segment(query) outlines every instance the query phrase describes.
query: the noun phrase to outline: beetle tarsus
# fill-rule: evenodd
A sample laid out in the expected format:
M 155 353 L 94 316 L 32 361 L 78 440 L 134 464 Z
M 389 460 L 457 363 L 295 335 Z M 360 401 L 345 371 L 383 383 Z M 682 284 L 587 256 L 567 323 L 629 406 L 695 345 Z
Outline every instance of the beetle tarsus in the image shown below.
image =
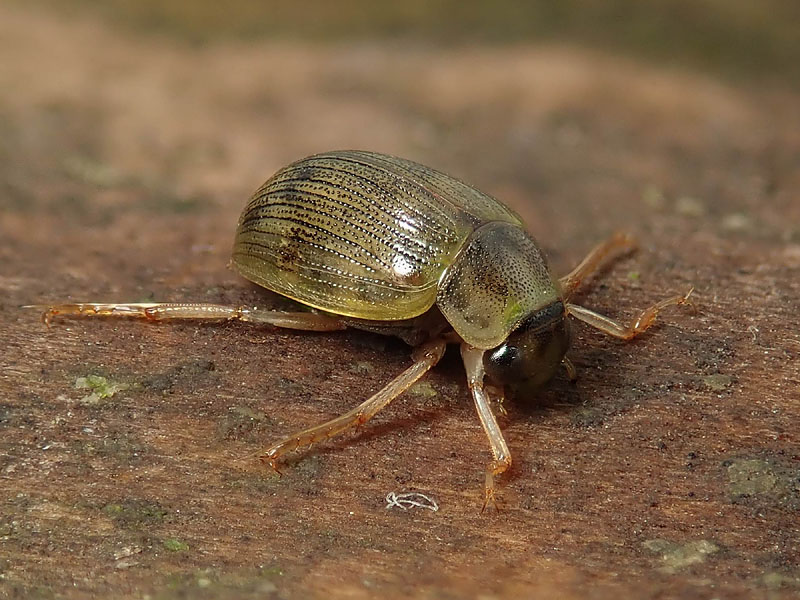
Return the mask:
M 280 477 L 284 475 L 278 468 L 276 459 L 272 458 L 267 452 L 266 454 L 259 456 L 260 461 L 265 464 L 268 464 L 273 471 Z
M 697 306 L 693 300 L 692 296 L 695 289 L 693 285 L 683 297 L 682 301 L 681 301 L 676 304 L 681 305 L 685 305 L 690 307 L 696 315 L 699 311 Z
M 485 490 L 485 496 L 483 504 L 481 510 L 481 514 L 484 514 L 488 510 L 492 509 L 497 512 L 501 512 L 501 506 L 498 498 L 493 488 L 490 490 Z
M 495 477 L 507 471 L 511 464 L 511 455 L 493 459 L 488 465 L 486 471 L 484 490 L 484 502 L 481 510 L 481 514 L 490 507 L 499 512 L 501 509 L 501 504 L 495 489 L 494 481 Z

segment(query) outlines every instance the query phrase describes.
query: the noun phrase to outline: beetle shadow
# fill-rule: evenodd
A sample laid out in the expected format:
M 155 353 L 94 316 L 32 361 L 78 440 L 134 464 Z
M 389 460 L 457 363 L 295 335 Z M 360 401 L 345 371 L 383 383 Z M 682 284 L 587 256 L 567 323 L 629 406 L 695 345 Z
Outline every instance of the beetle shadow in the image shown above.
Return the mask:
M 475 425 L 475 431 L 480 432 L 481 428 L 475 412 L 458 346 L 450 345 L 442 359 L 433 370 L 438 382 L 452 382 L 434 386 L 439 393 L 435 398 L 417 398 L 407 392 L 392 402 L 393 406 L 404 403 L 401 414 L 389 407 L 381 411 L 377 418 L 328 440 L 283 456 L 279 462 L 287 468 L 293 468 L 304 461 L 315 456 L 323 456 L 363 445 L 364 451 L 374 451 L 373 441 L 393 435 L 393 443 L 407 436 L 397 437 L 398 432 L 407 432 L 409 444 L 413 444 L 414 433 L 427 424 L 432 424 L 456 410 Z M 598 396 L 593 384 L 601 372 L 604 385 L 614 386 L 624 378 L 616 367 L 614 353 L 602 347 L 583 347 L 572 355 L 578 372 L 578 381 L 570 381 L 564 369 L 560 371 L 552 381 L 526 398 L 509 395 L 504 404 L 509 413 L 502 424 L 504 429 L 513 421 L 526 421 L 533 423 L 554 412 L 567 414 L 573 425 L 580 427 L 594 427 L 623 410 L 630 402 L 626 395 L 610 398 L 606 395 Z M 358 331 L 348 335 L 348 344 L 394 354 L 410 353 L 410 348 L 400 340 L 368 332 Z M 354 405 L 367 399 L 367 395 L 354 401 Z M 349 410 L 354 406 L 343 406 L 341 413 Z M 428 374 L 419 381 L 427 381 Z
M 297 469 L 304 471 L 303 463 L 307 460 L 313 469 L 321 468 L 317 459 L 348 450 L 360 454 L 375 456 L 376 451 L 384 455 L 389 451 L 403 456 L 415 452 L 440 434 L 436 424 L 445 415 L 452 416 L 455 409 L 470 433 L 469 448 L 463 453 L 483 458 L 486 450 L 486 441 L 479 421 L 475 413 L 457 346 L 451 346 L 435 369 L 437 382 L 452 382 L 433 386 L 439 389 L 439 396 L 434 400 L 403 395 L 396 400 L 406 404 L 400 411 L 382 411 L 378 422 L 372 421 L 329 440 L 282 457 L 280 463 L 284 473 Z M 504 404 L 510 414 L 501 420 L 501 429 L 506 430 L 512 423 L 525 421 L 531 425 L 544 421 L 548 414 L 566 414 L 572 426 L 591 428 L 612 417 L 628 405 L 626 399 L 597 395 L 593 383 L 601 374 L 605 384 L 611 376 L 611 385 L 622 377 L 615 367 L 614 355 L 606 347 L 584 348 L 573 356 L 579 375 L 577 382 L 570 381 L 564 370 L 528 400 L 509 397 Z M 518 479 L 524 470 L 518 466 L 532 460 L 519 452 L 519 447 L 512 447 L 512 454 L 517 453 L 520 463 L 503 476 L 504 485 Z M 364 334 L 362 338 L 374 340 L 387 339 L 382 336 Z M 592 370 L 591 375 L 585 376 L 582 386 L 581 372 Z M 445 431 L 445 435 L 453 435 L 452 424 L 449 432 Z M 403 348 L 402 342 L 397 341 L 398 348 Z M 394 348 L 394 340 L 388 343 Z
M 580 387 L 580 381 L 570 381 L 565 374 L 559 374 L 544 387 L 534 391 L 518 390 L 511 390 L 505 404 L 512 418 L 535 419 L 547 413 L 555 411 L 569 411 L 582 404 L 584 400 Z
M 593 393 L 594 387 L 593 383 L 597 372 L 602 372 L 604 382 L 613 386 L 617 380 L 621 379 L 614 367 L 614 359 L 605 348 L 582 348 L 580 353 L 575 353 L 572 358 L 577 371 L 577 379 L 573 381 L 569 380 L 564 370 L 560 371 L 550 382 L 543 387 L 532 392 L 518 392 L 506 402 L 518 418 L 533 419 L 552 412 L 569 413 L 572 420 L 579 424 L 581 420 L 580 415 L 589 410 L 599 410 L 608 403 L 608 398 L 600 397 Z
M 412 438 L 414 430 L 441 417 L 447 410 L 446 406 L 433 409 L 415 410 L 410 414 L 399 417 L 392 417 L 387 415 L 386 420 L 379 422 L 370 422 L 326 441 L 312 446 L 300 449 L 290 456 L 282 457 L 280 461 L 280 466 L 292 467 L 313 456 L 322 456 L 330 454 L 337 454 L 347 449 L 353 449 L 357 451 L 361 448 L 365 451 L 375 451 L 376 447 L 372 445 L 372 441 L 384 439 L 391 434 L 399 432 L 408 432 L 408 439 Z M 394 438 L 395 443 L 399 438 Z
M 360 444 L 368 444 L 375 439 L 400 431 L 412 432 L 420 426 L 437 421 L 444 415 L 452 412 L 455 406 L 463 408 L 458 397 L 463 393 L 465 401 L 470 399 L 463 367 L 457 347 L 449 346 L 444 356 L 432 371 L 438 381 L 458 382 L 458 386 L 444 383 L 433 397 L 416 397 L 407 391 L 396 398 L 373 419 L 362 425 L 356 426 L 330 439 L 299 450 L 280 459 L 281 465 L 292 466 L 306 458 L 338 451 Z M 410 347 L 401 340 L 369 332 L 359 331 L 352 333 L 350 341 L 354 346 L 394 354 L 411 353 Z M 341 413 L 348 411 L 367 399 L 367 395 L 354 401 L 352 405 L 342 406 Z M 399 415 L 391 408 L 405 403 L 401 410 L 406 412 Z M 429 373 L 420 378 L 420 382 L 427 382 Z M 388 375 L 383 385 L 388 384 L 394 375 Z M 434 389 L 441 386 L 433 385 Z

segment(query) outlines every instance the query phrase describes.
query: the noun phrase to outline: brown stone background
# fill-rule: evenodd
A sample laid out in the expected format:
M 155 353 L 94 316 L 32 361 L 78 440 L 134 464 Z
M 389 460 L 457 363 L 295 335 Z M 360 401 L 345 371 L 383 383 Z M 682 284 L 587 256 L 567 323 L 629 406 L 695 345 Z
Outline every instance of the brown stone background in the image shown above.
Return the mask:
M 0 551 L 0 598 L 521 598 L 788 598 L 800 595 L 800 331 L 800 28 L 797 2 L 621 0 L 605 3 L 379 3 L 125 2 L 10 2 L 0 4 Z M 365 148 L 413 158 L 468 180 L 519 210 L 562 274 L 598 242 L 619 229 L 639 236 L 642 251 L 618 262 L 581 297 L 588 306 L 618 317 L 694 285 L 699 313 L 672 309 L 652 332 L 626 345 L 577 325 L 572 357 L 582 376 L 574 386 L 560 376 L 535 402 L 511 405 L 502 423 L 516 463 L 501 483 L 504 511 L 480 515 L 482 474 L 489 450 L 471 404 L 456 353 L 361 431 L 292 458 L 279 479 L 254 458 L 273 439 L 341 412 L 379 388 L 409 362 L 402 343 L 364 333 L 302 334 L 232 325 L 165 325 L 112 321 L 60 322 L 49 330 L 19 305 L 62 300 L 181 300 L 264 303 L 266 296 L 225 269 L 236 219 L 250 192 L 279 167 L 306 154 L 335 148 Z M 440 511 L 386 509 L 384 497 L 391 492 L 421 491 L 438 501 Z

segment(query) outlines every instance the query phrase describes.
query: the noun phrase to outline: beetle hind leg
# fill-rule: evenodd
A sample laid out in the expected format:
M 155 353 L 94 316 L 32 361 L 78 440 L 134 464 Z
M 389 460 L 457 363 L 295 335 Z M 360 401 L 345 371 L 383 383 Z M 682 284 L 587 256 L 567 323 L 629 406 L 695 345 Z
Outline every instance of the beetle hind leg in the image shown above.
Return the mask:
M 446 341 L 438 339 L 417 348 L 413 355 L 414 363 L 382 389 L 360 405 L 344 414 L 322 424 L 300 431 L 281 440 L 268 448 L 260 457 L 262 461 L 267 463 L 278 473 L 277 462 L 281 456 L 291 451 L 329 439 L 342 432 L 365 423 L 386 406 L 405 391 L 439 362 L 446 348 Z
M 48 326 L 57 317 L 75 318 L 104 317 L 138 318 L 154 321 L 177 320 L 193 320 L 222 321 L 235 320 L 259 324 L 267 324 L 282 328 L 316 331 L 332 331 L 345 329 L 347 325 L 335 316 L 309 312 L 289 312 L 265 310 L 257 307 L 203 303 L 67 303 L 52 305 L 34 305 L 22 307 L 41 310 L 43 322 Z

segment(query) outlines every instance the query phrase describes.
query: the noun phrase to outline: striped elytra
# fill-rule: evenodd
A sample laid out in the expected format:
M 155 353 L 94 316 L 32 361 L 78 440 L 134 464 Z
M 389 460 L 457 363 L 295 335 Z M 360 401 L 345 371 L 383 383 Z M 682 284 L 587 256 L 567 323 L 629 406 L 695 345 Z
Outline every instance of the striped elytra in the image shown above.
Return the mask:
M 367 320 L 392 321 L 412 319 L 437 305 L 454 330 L 467 342 L 478 348 L 491 348 L 502 342 L 523 318 L 558 298 L 558 284 L 550 274 L 540 249 L 525 231 L 519 217 L 495 199 L 453 177 L 412 161 L 365 151 L 336 151 L 307 157 L 280 170 L 257 190 L 244 210 L 238 224 L 233 253 L 233 267 L 247 279 L 308 306 L 339 315 Z

